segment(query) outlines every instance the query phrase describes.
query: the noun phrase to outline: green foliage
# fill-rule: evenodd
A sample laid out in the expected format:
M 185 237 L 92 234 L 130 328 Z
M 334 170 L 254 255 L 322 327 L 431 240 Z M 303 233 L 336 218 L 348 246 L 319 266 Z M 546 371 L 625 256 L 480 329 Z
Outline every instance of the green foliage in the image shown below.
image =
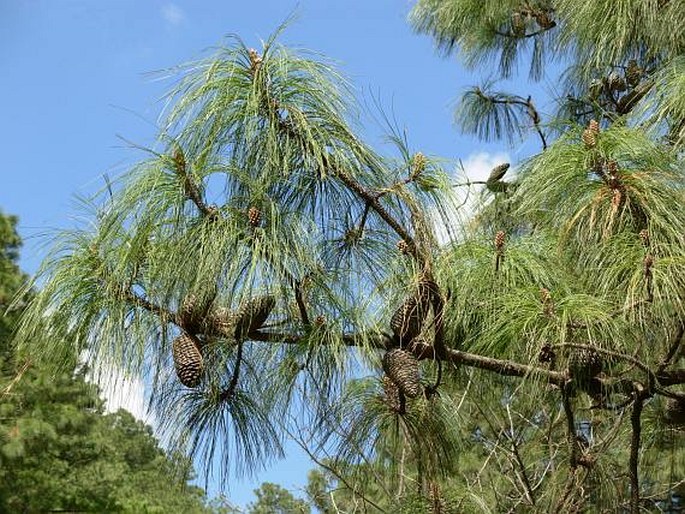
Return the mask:
M 17 265 L 18 251 L 21 245 L 21 241 L 16 230 L 17 217 L 5 215 L 0 210 L 0 315 L 0 358 L 4 357 L 9 348 L 10 335 L 17 317 L 16 315 L 18 306 L 11 306 L 12 302 L 20 287 L 26 278 L 19 270 Z
M 248 506 L 248 514 L 309 514 L 311 510 L 304 500 L 297 499 L 287 490 L 275 484 L 266 482 L 262 484 L 259 489 L 255 490 L 256 501 Z

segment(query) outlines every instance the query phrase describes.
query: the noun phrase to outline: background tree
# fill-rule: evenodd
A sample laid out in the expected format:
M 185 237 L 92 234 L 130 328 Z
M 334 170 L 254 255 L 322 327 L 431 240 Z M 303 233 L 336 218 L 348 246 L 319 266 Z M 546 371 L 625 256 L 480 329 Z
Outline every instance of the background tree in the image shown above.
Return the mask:
M 311 512 L 310 508 L 304 500 L 296 499 L 290 492 L 276 484 L 268 483 L 268 482 L 261 485 L 259 489 L 255 490 L 256 501 L 248 506 L 247 512 L 251 514 L 308 514 Z
M 677 440 L 685 406 L 683 358 L 684 244 L 682 134 L 683 120 L 682 1 L 505 1 L 429 0 L 418 2 L 411 18 L 418 29 L 432 35 L 446 52 L 458 49 L 473 66 L 495 57 L 503 77 L 514 73 L 517 61 L 530 58 L 531 79 L 544 78 L 550 56 L 564 56 L 568 64 L 559 111 L 547 118 L 530 94 L 498 92 L 485 85 L 467 92 L 456 113 L 463 129 L 485 138 L 534 136 L 542 147 L 507 177 L 507 167 L 496 169 L 486 184 L 486 202 L 470 223 L 463 223 L 452 178 L 431 158 L 412 150 L 399 131 L 389 126 L 397 157 L 385 157 L 368 148 L 352 129 L 357 116 L 346 82 L 325 61 L 279 47 L 271 37 L 258 52 L 235 39 L 206 60 L 178 69 L 159 143 L 139 164 L 93 202 L 93 226 L 57 236 L 55 250 L 39 272 L 46 284 L 27 309 L 16 341 L 37 360 L 43 350 L 52 357 L 87 348 L 96 360 L 111 360 L 152 382 L 154 409 L 173 442 L 210 466 L 219 461 L 224 479 L 232 460 L 240 472 L 280 455 L 283 437 L 294 437 L 346 487 L 349 504 L 382 511 L 428 507 L 433 511 L 638 511 L 667 505 L 683 479 L 682 446 Z M 30 346 L 38 332 L 52 335 L 44 349 Z M 322 503 L 323 484 L 311 489 Z
M 64 365 L 59 373 L 52 373 L 25 356 L 19 355 L 11 345 L 10 334 L 14 327 L 23 301 L 21 297 L 5 312 L 25 279 L 16 265 L 20 240 L 16 232 L 16 218 L 0 214 L 0 301 L 4 304 L 0 321 L 0 489 L 0 512 L 46 512 L 61 511 L 96 512 L 187 512 L 192 513 L 211 512 L 205 505 L 204 490 L 185 483 L 192 478 L 192 467 L 187 459 L 177 455 L 174 462 L 161 450 L 149 427 L 124 410 L 105 415 L 96 385 L 85 382 L 86 368 L 78 366 L 75 354 Z

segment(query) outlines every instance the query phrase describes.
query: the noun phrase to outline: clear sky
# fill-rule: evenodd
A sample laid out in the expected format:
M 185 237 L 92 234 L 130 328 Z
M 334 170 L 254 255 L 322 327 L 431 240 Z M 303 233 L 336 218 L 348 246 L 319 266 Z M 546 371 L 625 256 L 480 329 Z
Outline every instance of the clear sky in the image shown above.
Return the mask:
M 227 34 L 236 33 L 255 49 L 295 9 L 299 16 L 279 41 L 320 52 L 335 60 L 357 88 L 361 100 L 372 106 L 375 97 L 407 132 L 413 150 L 450 159 L 454 168 L 460 158 L 472 177 L 481 176 L 509 155 L 516 161 L 518 150 L 497 145 L 487 145 L 460 135 L 452 123 L 452 107 L 463 87 L 480 82 L 478 77 L 464 70 L 455 59 L 437 56 L 428 37 L 415 35 L 405 20 L 413 2 L 406 0 L 299 0 L 203 1 L 191 0 L 0 0 L 0 63 L 4 73 L 0 85 L 0 105 L 3 121 L 0 127 L 0 210 L 20 216 L 19 230 L 25 242 L 21 265 L 27 272 L 34 272 L 45 254 L 43 233 L 72 225 L 79 212 L 75 207 L 74 194 L 87 195 L 103 185 L 103 174 L 115 176 L 143 155 L 127 147 L 117 135 L 143 145 L 153 144 L 156 121 L 162 106 L 159 99 L 170 84 L 152 80 L 148 73 L 203 56 Z M 294 490 L 303 486 L 310 463 L 295 451 L 288 458 L 254 480 L 232 481 L 229 492 L 230 500 L 243 505 L 251 500 L 251 490 L 263 481 L 274 481 Z M 377 143 L 379 130 L 369 115 L 365 132 Z

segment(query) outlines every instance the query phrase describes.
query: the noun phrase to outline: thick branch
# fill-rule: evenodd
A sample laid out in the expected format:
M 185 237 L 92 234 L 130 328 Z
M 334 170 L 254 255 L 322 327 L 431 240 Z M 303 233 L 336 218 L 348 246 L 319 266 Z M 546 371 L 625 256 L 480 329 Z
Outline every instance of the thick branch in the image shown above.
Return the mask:
M 410 249 L 415 249 L 415 243 L 409 233 L 380 203 L 376 196 L 372 192 L 367 190 L 348 173 L 336 166 L 332 166 L 331 171 L 351 190 L 355 193 L 383 219 L 398 235 L 402 239 L 409 245 Z
M 685 369 L 676 369 L 674 370 L 665 370 L 657 373 L 656 376 L 659 384 L 665 387 L 682 384 L 685 384 Z
M 552 371 L 519 363 L 512 361 L 493 358 L 451 349 L 447 349 L 445 361 L 494 372 L 503 376 L 528 377 L 533 377 L 545 380 L 549 383 L 561 386 L 566 380 L 566 374 L 561 372 Z M 421 354 L 421 358 L 427 358 L 427 356 L 435 353 L 431 346 L 425 345 Z
M 158 316 L 163 320 L 172 322 L 184 329 L 184 324 L 181 316 L 163 307 L 153 303 L 147 299 L 137 294 L 130 290 L 124 290 L 124 296 L 127 301 L 144 309 Z
M 511 32 L 503 32 L 499 30 L 494 30 L 495 34 L 504 37 L 508 38 L 517 39 L 529 38 L 537 36 L 546 32 L 557 26 L 556 22 L 552 20 L 549 27 L 543 27 L 536 31 L 530 33 L 518 34 Z
M 629 113 L 638 102 L 647 94 L 654 84 L 654 81 L 650 80 L 639 85 L 629 93 L 620 98 L 616 104 L 616 109 L 617 113 L 623 115 Z

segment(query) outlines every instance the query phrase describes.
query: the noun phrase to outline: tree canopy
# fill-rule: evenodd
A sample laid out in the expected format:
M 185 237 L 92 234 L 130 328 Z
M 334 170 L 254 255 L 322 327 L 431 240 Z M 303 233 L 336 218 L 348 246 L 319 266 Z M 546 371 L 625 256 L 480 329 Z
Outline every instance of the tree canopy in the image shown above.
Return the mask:
M 230 471 L 249 472 L 281 455 L 284 438 L 295 439 L 326 472 L 311 479 L 310 496 L 317 508 L 378 511 L 631 512 L 670 508 L 683 481 L 685 237 L 683 146 L 685 139 L 684 1 L 653 0 L 509 1 L 419 0 L 410 16 L 416 30 L 430 35 L 445 53 L 456 51 L 473 67 L 497 60 L 500 78 L 514 75 L 517 63 L 529 61 L 530 79 L 542 79 L 555 57 L 564 65 L 556 112 L 544 113 L 531 95 L 496 90 L 491 82 L 465 91 L 454 117 L 464 131 L 485 139 L 537 138 L 541 150 L 510 168 L 506 162 L 491 171 L 475 214 L 464 209 L 460 190 L 477 186 L 413 147 L 396 126 L 388 126 L 392 150 L 381 154 L 359 137 L 360 114 L 350 85 L 323 57 L 279 46 L 276 34 L 255 50 L 233 36 L 209 58 L 168 71 L 173 80 L 158 142 L 134 167 L 92 199 L 92 224 L 56 235 L 54 249 L 38 272 L 42 285 L 24 312 L 16 339 L 20 352 L 38 360 L 87 350 L 95 362 L 112 362 L 152 384 L 152 408 L 176 450 L 186 452 L 225 479 Z

